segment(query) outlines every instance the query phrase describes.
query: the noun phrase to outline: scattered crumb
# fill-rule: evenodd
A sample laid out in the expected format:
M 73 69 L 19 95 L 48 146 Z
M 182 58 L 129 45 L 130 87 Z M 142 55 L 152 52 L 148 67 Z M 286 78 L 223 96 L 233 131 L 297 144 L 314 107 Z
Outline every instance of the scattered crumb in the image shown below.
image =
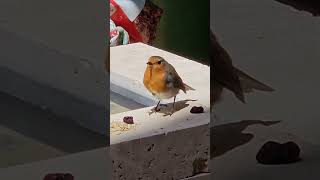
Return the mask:
M 45 180 L 74 180 L 74 178 L 72 174 L 68 173 L 57 173 L 53 174 L 48 174 L 42 179 Z
M 132 129 L 135 129 L 136 125 L 137 124 L 129 124 L 124 122 L 116 121 L 112 121 L 110 124 L 110 134 L 114 134 L 118 135 L 122 133 L 123 132 L 128 131 Z

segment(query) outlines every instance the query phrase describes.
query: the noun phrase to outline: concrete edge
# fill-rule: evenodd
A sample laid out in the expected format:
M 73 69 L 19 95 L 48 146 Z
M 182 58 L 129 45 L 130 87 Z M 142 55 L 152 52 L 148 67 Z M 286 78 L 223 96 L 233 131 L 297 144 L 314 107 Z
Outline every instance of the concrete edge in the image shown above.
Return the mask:
M 21 36 L 15 32 L 10 32 L 0 27 L 0 48 L 4 50 L 0 54 L 0 62 L 1 66 L 5 67 L 26 77 L 32 80 L 66 92 L 86 101 L 102 106 L 106 104 L 105 96 L 107 95 L 106 90 L 109 84 L 106 85 L 106 73 L 103 67 L 103 60 L 95 59 L 90 59 L 66 53 L 53 48 L 43 42 L 35 41 L 28 37 Z
M 14 96 L 25 101 L 49 110 L 58 115 L 69 118 L 73 120 L 81 126 L 104 135 L 108 135 L 109 126 L 108 119 L 109 115 L 109 111 L 107 107 L 91 103 L 77 97 L 64 91 L 59 90 L 49 86 L 42 83 L 36 82 L 28 78 L 5 67 L 0 67 L 0 87 L 1 91 Z
M 135 83 L 134 80 L 125 77 L 119 74 L 112 72 L 110 74 L 110 91 L 119 94 L 132 100 L 140 104 L 147 106 L 152 106 L 157 103 L 157 99 L 156 101 L 151 95 L 145 93 L 144 88 L 139 83 Z

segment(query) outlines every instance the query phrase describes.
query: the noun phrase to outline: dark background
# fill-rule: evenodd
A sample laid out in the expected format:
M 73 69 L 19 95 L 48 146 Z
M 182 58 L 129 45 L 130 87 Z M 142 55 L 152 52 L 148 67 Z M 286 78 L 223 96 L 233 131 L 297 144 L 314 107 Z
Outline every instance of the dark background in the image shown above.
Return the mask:
M 153 2 L 163 9 L 164 13 L 161 19 L 158 31 L 158 36 L 154 45 L 155 46 L 191 59 L 201 62 L 208 60 L 208 44 L 209 24 L 210 0 L 195 1 L 175 0 L 174 1 L 168 0 L 153 0 Z

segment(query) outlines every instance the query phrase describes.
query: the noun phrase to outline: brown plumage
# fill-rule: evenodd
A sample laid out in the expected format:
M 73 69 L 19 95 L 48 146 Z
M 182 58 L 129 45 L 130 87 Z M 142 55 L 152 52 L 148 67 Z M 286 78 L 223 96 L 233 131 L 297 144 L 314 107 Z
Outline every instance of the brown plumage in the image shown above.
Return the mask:
M 157 111 L 159 110 L 157 109 L 159 104 L 162 99 L 169 99 L 173 97 L 174 97 L 173 108 L 173 112 L 174 110 L 174 105 L 176 96 L 179 92 L 181 90 L 185 93 L 189 90 L 194 90 L 194 89 L 184 83 L 181 78 L 176 71 L 175 68 L 161 57 L 159 56 L 151 56 L 148 60 L 146 70 L 145 70 L 143 82 L 145 86 L 152 95 L 156 97 L 159 101 L 155 109 Z

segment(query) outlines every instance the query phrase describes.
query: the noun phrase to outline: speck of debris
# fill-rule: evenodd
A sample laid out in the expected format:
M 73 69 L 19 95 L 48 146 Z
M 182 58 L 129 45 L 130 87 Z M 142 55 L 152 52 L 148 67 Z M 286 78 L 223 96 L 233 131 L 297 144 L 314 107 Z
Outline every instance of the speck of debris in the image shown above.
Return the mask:
M 45 180 L 74 180 L 74 178 L 72 174 L 68 173 L 51 173 L 53 174 L 48 174 L 42 179 Z
M 133 117 L 131 116 L 126 116 L 123 118 L 123 122 L 124 122 L 128 124 L 134 124 Z
M 203 113 L 204 112 L 204 108 L 201 106 L 193 106 L 190 111 L 190 113 L 198 114 L 199 113 Z
M 290 141 L 282 144 L 277 142 L 272 141 L 268 141 L 263 145 L 259 151 L 256 156 L 257 161 L 262 164 L 270 164 L 268 165 L 275 164 L 285 164 L 292 163 L 296 162 L 300 160 L 300 147 L 294 142 Z

